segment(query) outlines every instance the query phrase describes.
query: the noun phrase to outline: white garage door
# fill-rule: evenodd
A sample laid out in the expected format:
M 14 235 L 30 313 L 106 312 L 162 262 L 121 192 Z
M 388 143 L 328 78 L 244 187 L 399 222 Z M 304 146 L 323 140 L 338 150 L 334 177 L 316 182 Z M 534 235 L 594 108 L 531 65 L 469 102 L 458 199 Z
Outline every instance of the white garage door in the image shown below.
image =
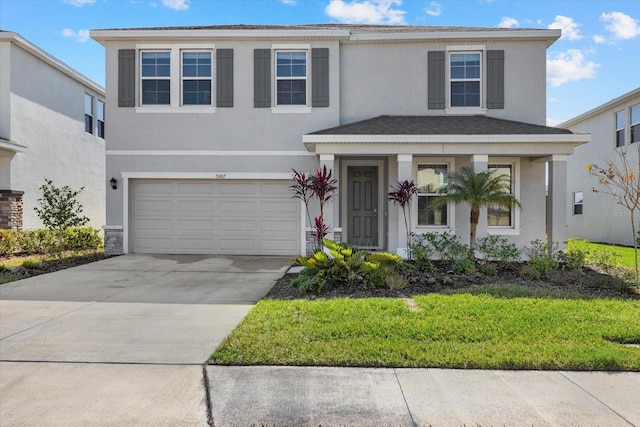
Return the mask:
M 131 180 L 131 249 L 137 253 L 201 254 L 277 255 L 296 255 L 300 253 L 301 223 L 300 200 L 292 199 L 288 188 L 290 181 L 166 180 L 140 180 Z

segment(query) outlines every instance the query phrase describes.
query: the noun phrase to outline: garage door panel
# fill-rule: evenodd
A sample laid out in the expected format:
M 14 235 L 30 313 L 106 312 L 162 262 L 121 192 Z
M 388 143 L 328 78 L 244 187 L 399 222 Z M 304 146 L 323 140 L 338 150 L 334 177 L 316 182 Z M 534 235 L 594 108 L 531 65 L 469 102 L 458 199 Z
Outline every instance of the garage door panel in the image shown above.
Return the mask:
M 283 181 L 152 180 L 131 180 L 131 239 L 133 252 L 152 253 L 279 255 L 296 255 L 300 253 L 301 215 L 299 201 L 290 197 L 289 182 Z

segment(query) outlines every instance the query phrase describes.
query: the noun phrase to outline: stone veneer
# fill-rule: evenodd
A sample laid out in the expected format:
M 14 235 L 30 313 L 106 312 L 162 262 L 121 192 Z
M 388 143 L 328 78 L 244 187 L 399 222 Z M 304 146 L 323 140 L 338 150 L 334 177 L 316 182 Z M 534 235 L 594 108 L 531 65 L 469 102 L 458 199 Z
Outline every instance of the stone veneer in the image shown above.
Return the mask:
M 20 191 L 6 190 L 0 190 L 0 229 L 8 229 L 21 231 L 23 227 L 23 196 L 24 192 Z
M 123 228 L 116 228 L 104 227 L 104 251 L 106 255 L 123 255 Z

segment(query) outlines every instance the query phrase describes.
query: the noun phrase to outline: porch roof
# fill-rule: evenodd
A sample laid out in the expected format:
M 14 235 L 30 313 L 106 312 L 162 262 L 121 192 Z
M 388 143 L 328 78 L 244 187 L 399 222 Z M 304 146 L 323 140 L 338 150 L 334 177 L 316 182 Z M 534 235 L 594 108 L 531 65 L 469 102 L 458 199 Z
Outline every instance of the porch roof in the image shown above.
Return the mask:
M 303 136 L 303 141 L 309 150 L 318 154 L 453 154 L 480 154 L 523 155 L 538 156 L 560 154 L 571 154 L 574 147 L 590 140 L 590 134 L 575 133 L 567 129 L 539 125 L 478 115 L 416 116 L 397 116 L 383 115 L 377 117 L 313 132 Z

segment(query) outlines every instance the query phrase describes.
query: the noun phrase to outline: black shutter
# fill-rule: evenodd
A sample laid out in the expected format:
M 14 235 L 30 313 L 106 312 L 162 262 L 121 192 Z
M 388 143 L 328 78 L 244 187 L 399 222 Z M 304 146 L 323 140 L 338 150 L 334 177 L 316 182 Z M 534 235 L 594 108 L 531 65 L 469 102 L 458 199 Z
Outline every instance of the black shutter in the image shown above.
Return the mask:
M 312 48 L 312 74 L 311 78 L 312 86 L 312 107 L 329 107 L 329 48 Z
M 254 108 L 267 108 L 271 107 L 271 49 L 254 49 Z
M 504 109 L 504 50 L 487 50 L 487 109 Z
M 216 103 L 217 107 L 233 107 L 233 49 L 216 49 Z
M 446 109 L 445 83 L 445 51 L 428 51 L 428 58 L 427 76 L 428 80 L 428 109 Z
M 135 49 L 120 49 L 118 52 L 118 107 L 135 107 L 135 82 L 136 78 L 135 73 Z

